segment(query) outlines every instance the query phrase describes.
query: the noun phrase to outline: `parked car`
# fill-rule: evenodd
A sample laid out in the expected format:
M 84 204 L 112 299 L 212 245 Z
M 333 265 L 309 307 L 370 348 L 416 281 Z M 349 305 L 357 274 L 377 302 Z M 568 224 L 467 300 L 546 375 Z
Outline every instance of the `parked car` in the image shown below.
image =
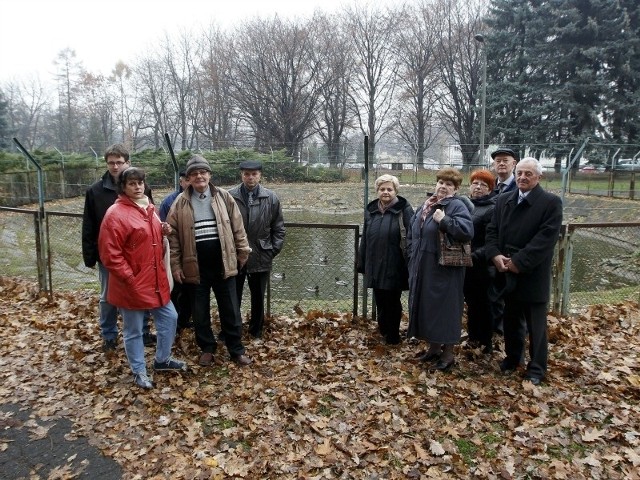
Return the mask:
M 640 171 L 640 159 L 621 159 L 617 161 L 614 170 L 634 171 Z
M 596 165 L 590 164 L 592 165 L 586 165 L 580 168 L 579 170 L 580 172 L 589 173 L 605 172 L 605 167 L 602 165 Z

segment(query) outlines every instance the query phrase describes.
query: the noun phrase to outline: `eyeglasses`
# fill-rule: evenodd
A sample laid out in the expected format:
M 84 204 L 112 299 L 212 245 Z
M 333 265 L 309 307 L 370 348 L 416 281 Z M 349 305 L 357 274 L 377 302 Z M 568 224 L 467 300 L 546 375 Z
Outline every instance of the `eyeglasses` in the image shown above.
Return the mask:
M 475 181 L 471 183 L 471 186 L 476 187 L 488 188 L 489 187 L 486 183 L 477 181 Z
M 208 170 L 196 170 L 198 171 L 194 171 L 189 174 L 190 177 L 205 176 L 210 173 L 209 172 Z
M 119 167 L 123 166 L 123 165 L 128 162 L 116 161 L 108 161 L 107 164 L 108 166 L 113 167 Z

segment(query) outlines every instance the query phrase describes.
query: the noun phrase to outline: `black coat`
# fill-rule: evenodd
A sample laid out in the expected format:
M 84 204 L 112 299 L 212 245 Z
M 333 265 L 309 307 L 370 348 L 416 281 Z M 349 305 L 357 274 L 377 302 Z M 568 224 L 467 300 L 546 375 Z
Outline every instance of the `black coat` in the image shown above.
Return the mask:
M 474 229 L 474 235 L 471 241 L 472 254 L 474 266 L 486 266 L 486 260 L 484 252 L 485 247 L 486 229 L 491 220 L 496 201 L 496 196 L 487 195 L 483 197 L 471 199 L 470 200 L 474 207 L 471 213 Z
M 116 190 L 116 186 L 108 170 L 99 181 L 97 181 L 88 188 L 85 194 L 85 200 L 82 227 L 82 252 L 85 265 L 90 268 L 93 268 L 99 260 L 98 247 L 98 238 L 101 224 L 108 208 L 113 205 L 118 197 Z M 151 189 L 145 185 L 145 194 L 153 204 Z
M 364 229 L 359 249 L 358 271 L 365 274 L 366 288 L 372 288 L 390 290 L 408 290 L 408 274 L 407 263 L 400 247 L 401 233 L 399 217 L 402 217 L 405 229 L 405 235 L 409 232 L 411 219 L 414 213 L 413 209 L 405 198 L 398 196 L 398 202 L 390 207 L 382 214 L 378 208 L 378 199 L 370 202 L 365 211 Z
M 545 191 L 538 184 L 520 204 L 517 204 L 519 190 L 498 196 L 491 222 L 487 227 L 485 253 L 488 262 L 498 254 L 508 255 L 519 270 L 519 274 L 508 274 L 512 277 L 510 285 L 519 301 L 534 302 L 548 302 L 550 297 L 551 271 L 555 245 L 558 239 L 562 223 L 562 200 L 556 195 Z

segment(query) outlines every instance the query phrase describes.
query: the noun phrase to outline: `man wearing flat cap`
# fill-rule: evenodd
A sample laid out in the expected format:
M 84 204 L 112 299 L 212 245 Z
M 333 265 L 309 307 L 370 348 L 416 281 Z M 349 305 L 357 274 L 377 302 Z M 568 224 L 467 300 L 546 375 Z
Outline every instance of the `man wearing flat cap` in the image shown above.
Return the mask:
M 506 147 L 500 147 L 491 153 L 493 161 L 493 170 L 496 172 L 495 187 L 491 193 L 492 197 L 512 192 L 517 189 L 517 185 L 514 172 L 516 166 L 518 155 L 513 149 Z M 500 294 L 501 289 L 501 281 L 504 280 L 504 276 L 496 276 L 496 271 L 494 266 L 490 266 L 489 269 L 491 277 L 491 281 L 489 289 L 491 315 L 493 320 L 494 331 L 502 335 L 503 329 L 504 300 Z
M 247 262 L 236 278 L 238 302 L 241 302 L 245 280 L 248 280 L 251 302 L 251 312 L 248 331 L 255 338 L 262 338 L 264 326 L 264 298 L 272 266 L 273 258 L 282 250 L 285 236 L 285 229 L 281 205 L 278 197 L 274 192 L 260 185 L 262 165 L 259 161 L 247 160 L 240 163 L 239 167 L 241 172 L 241 184 L 229 190 L 240 210 L 251 249 L 251 253 Z
M 491 153 L 491 156 L 493 160 L 493 168 L 497 175 L 496 185 L 493 191 L 494 196 L 499 194 L 513 191 L 517 188 L 514 175 L 514 171 L 518 158 L 518 154 L 512 149 L 504 147 L 501 147 Z
M 215 294 L 221 326 L 227 348 L 232 360 L 240 366 L 251 364 L 251 359 L 245 355 L 245 349 L 242 343 L 242 321 L 236 291 L 236 276 L 249 257 L 250 249 L 240 212 L 233 198 L 227 191 L 213 185 L 210 180 L 211 169 L 207 160 L 199 155 L 194 155 L 187 163 L 185 172 L 190 184 L 176 199 L 170 209 L 167 220 L 172 229 L 169 239 L 171 250 L 170 260 L 172 273 L 175 282 L 193 284 L 193 307 L 192 312 L 196 341 L 202 352 L 198 364 L 205 367 L 213 364 L 217 343 L 211 326 L 210 305 L 210 291 Z

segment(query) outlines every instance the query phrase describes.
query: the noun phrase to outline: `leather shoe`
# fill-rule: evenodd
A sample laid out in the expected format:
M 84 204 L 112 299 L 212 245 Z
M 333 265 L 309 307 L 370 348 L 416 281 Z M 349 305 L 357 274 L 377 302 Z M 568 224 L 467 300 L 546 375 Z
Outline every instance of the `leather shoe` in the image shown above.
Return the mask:
M 525 376 L 524 379 L 524 381 L 528 381 L 529 382 L 536 386 L 541 384 L 540 383 L 542 382 L 541 378 L 530 376 Z
M 417 358 L 417 360 L 423 363 L 432 362 L 439 360 L 440 356 L 440 353 L 434 352 L 435 353 L 430 353 L 427 351 Z
M 214 355 L 210 352 L 203 352 L 199 359 L 198 365 L 207 367 L 212 365 L 214 360 Z
M 428 369 L 430 370 L 428 371 L 440 371 L 444 372 L 448 371 L 453 367 L 455 363 L 455 359 L 451 359 L 450 361 L 444 361 L 440 359 Z
M 237 364 L 241 366 L 245 366 L 251 364 L 252 360 L 247 356 L 243 354 L 244 355 L 239 355 L 232 358 L 233 361 Z
M 506 359 L 505 359 L 500 362 L 499 366 L 502 373 L 506 375 L 515 372 L 517 368 L 517 364 L 515 365 L 511 362 Z

